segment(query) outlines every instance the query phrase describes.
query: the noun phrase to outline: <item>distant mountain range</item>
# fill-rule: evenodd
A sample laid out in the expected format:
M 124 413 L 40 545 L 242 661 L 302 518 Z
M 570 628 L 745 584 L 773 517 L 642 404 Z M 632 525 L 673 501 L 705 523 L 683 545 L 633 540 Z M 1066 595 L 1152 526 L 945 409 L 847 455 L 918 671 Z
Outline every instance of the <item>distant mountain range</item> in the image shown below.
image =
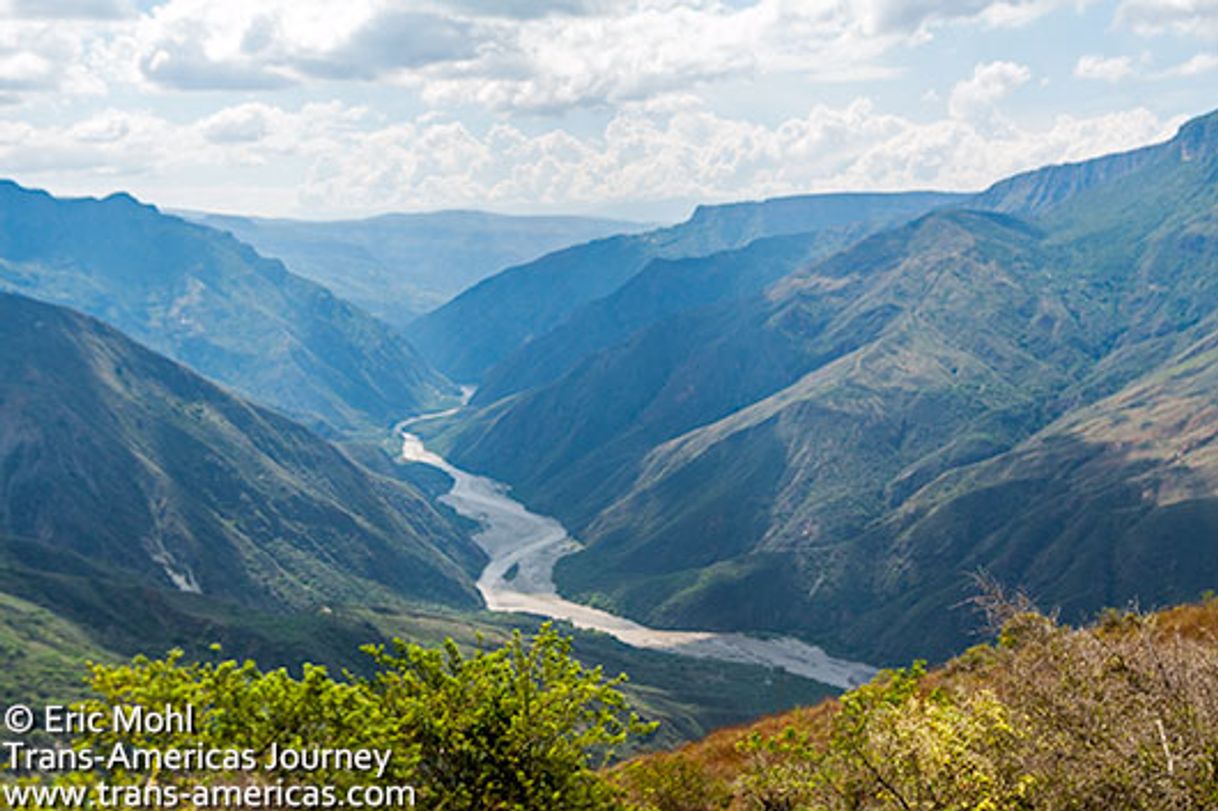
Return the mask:
M 471 405 L 431 426 L 429 440 L 458 464 L 509 482 L 533 508 L 559 516 L 587 545 L 557 566 L 563 593 L 657 625 L 790 632 L 875 663 L 948 655 L 969 642 L 973 618 L 958 607 L 979 568 L 1076 617 L 1136 598 L 1148 605 L 1191 598 L 1218 582 L 1218 454 L 1210 419 L 1218 389 L 1218 126 L 1218 113 L 1187 123 L 1172 141 L 1109 157 L 1020 174 L 976 195 L 929 193 L 816 195 L 702 208 L 681 225 L 568 246 L 485 279 L 400 331 L 228 234 L 120 196 L 68 201 L 0 183 L 0 287 L 22 295 L 0 295 L 0 596 L 27 613 L 42 605 L 75 626 L 159 641 L 216 623 L 252 646 L 266 645 L 277 616 L 298 617 L 300 649 L 316 649 L 316 635 L 363 633 L 319 618 L 329 604 L 479 606 L 471 580 L 483 558 L 455 517 L 431 501 L 444 484 L 395 468 L 364 444 L 359 462 L 320 436 L 381 440 L 395 419 L 457 404 L 455 380 L 480 384 Z M 328 267 L 329 247 L 310 255 L 306 225 L 248 223 Z M 105 605 L 148 591 L 171 633 Z M 337 226 L 320 240 L 372 248 L 385 232 L 347 233 Z M 390 251 L 347 280 L 357 287 L 389 268 Z M 549 235 L 562 242 L 587 224 L 567 222 Z
M 608 236 L 645 230 L 651 226 L 619 220 L 568 216 L 509 216 L 477 211 L 446 211 L 423 213 L 394 213 L 364 219 L 320 222 L 225 215 L 182 211 L 183 218 L 229 232 L 266 256 L 281 259 L 293 272 L 316 282 L 399 329 L 418 316 L 435 309 L 474 284 L 499 271 L 565 247 Z
M 967 644 L 975 619 L 957 606 L 968 596 L 968 574 L 981 568 L 1076 617 L 1136 598 L 1148 605 L 1191 598 L 1218 583 L 1210 409 L 1218 394 L 1208 371 L 1218 337 L 1218 118 L 1217 114 L 1191 121 L 1169 142 L 1114 156 L 1024 173 L 974 196 L 911 196 L 825 197 L 705 211 L 673 229 L 570 248 L 488 279 L 408 329 L 411 339 L 448 375 L 484 384 L 473 404 L 434 438 L 457 464 L 509 481 L 531 506 L 561 517 L 588 546 L 558 565 L 563 593 L 660 625 L 793 631 L 877 662 L 946 655 Z M 778 204 L 790 217 L 766 219 Z
M 230 235 L 162 213 L 121 193 L 104 199 L 61 199 L 8 182 L 0 182 L 0 288 L 79 309 L 106 321 L 137 340 L 254 399 L 333 431 L 386 426 L 398 418 L 456 402 L 457 388 L 423 361 L 396 331 L 317 284 L 290 273 L 280 261 L 265 258 Z
M 914 193 L 895 195 L 845 194 L 783 198 L 761 202 L 699 207 L 688 222 L 636 235 L 619 235 L 550 254 L 530 263 L 511 268 L 478 284 L 434 312 L 411 323 L 405 333 L 437 367 L 456 381 L 471 382 L 482 380 L 489 370 L 526 344 L 540 338 L 569 319 L 574 325 L 584 322 L 573 316 L 580 307 L 610 294 L 655 260 L 703 256 L 744 246 L 760 238 L 794 234 L 812 235 L 808 250 L 821 255 L 887 225 L 897 224 L 957 198 L 950 194 Z

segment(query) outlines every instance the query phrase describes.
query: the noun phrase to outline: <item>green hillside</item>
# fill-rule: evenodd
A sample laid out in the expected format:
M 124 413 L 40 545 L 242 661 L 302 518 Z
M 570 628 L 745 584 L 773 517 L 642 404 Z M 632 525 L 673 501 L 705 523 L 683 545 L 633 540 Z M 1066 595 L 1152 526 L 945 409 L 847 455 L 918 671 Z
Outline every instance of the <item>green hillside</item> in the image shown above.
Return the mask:
M 741 247 L 759 238 L 821 231 L 834 247 L 847 235 L 864 233 L 908 220 L 934 208 L 958 201 L 962 196 L 937 193 L 812 195 L 698 208 L 688 222 L 634 236 L 618 236 L 555 252 L 528 264 L 513 267 L 479 283 L 444 306 L 409 325 L 406 334 L 433 364 L 456 381 L 475 382 L 519 348 L 562 324 L 583 305 L 610 294 L 656 258 L 673 259 L 702 256 Z
M 6 706 L 20 702 L 43 703 L 74 700 L 82 694 L 85 678 L 83 664 L 87 661 L 106 661 L 114 659 L 96 646 L 83 629 L 34 604 L 0 592 L 0 702 Z
M 456 397 L 455 388 L 427 365 L 395 331 L 316 284 L 289 273 L 279 261 L 266 259 L 229 235 L 167 215 L 122 193 L 103 199 L 61 199 L 7 182 L 0 183 L 0 288 L 78 309 L 101 319 L 152 348 L 256 400 L 316 424 L 341 429 L 388 425 L 402 416 L 431 409 Z
M 249 404 L 86 316 L 14 295 L 0 294 L 0 480 L 0 532 L 34 540 L 184 591 L 199 592 L 258 606 L 316 607 L 378 596 L 472 606 L 480 604 L 468 576 L 481 562 L 481 552 L 415 489 L 368 472 L 331 444 L 277 414 Z
M 298 671 L 304 661 L 364 673 L 372 664 L 359 648 L 394 636 L 434 644 L 451 635 L 469 651 L 486 639 L 505 640 L 513 629 L 536 630 L 537 618 L 483 613 L 470 581 L 484 557 L 468 538 L 472 525 L 429 500 L 445 487 L 420 471 L 394 465 L 381 449 L 353 442 L 349 447 L 369 465 L 273 412 L 248 404 L 87 316 L 15 295 L 0 294 L 0 534 L 0 701 L 80 698 L 85 660 L 107 661 L 181 648 L 190 659 L 211 657 L 210 645 L 220 644 L 225 655 Z M 709 662 L 631 649 L 599 634 L 578 634 L 576 653 L 589 664 L 637 674 L 631 693 L 648 713 L 667 722 L 657 742 L 676 743 L 723 725 L 813 700 L 829 692 L 825 686 L 766 668 Z
M 946 610 L 963 599 L 969 570 L 992 567 L 1076 615 L 1138 597 L 1149 603 L 1194 597 L 1216 574 L 1200 562 L 1210 548 L 1203 504 L 1163 512 L 1122 546 L 1120 499 L 1087 501 L 1071 485 L 1093 443 L 1058 440 L 1043 482 L 1024 482 L 1019 462 L 1001 465 L 1010 480 L 1004 490 L 969 471 L 1145 376 L 1165 372 L 1179 355 L 1211 332 L 1218 309 L 1216 191 L 1218 117 L 1190 122 L 1173 141 L 1120 156 L 1035 172 L 999 184 L 974 202 L 1021 215 L 953 209 L 877 235 L 771 283 L 761 295 L 744 295 L 655 319 L 551 378 L 551 358 L 538 352 L 537 385 L 467 412 L 437 436 L 455 462 L 509 481 L 528 503 L 562 518 L 588 546 L 557 567 L 563 592 L 659 625 L 793 631 L 877 662 L 948 654 L 968 641 L 970 619 Z M 1116 477 L 1138 493 L 1132 467 Z M 530 346 L 558 345 L 562 328 Z M 1025 508 L 1045 499 L 1046 516 Z

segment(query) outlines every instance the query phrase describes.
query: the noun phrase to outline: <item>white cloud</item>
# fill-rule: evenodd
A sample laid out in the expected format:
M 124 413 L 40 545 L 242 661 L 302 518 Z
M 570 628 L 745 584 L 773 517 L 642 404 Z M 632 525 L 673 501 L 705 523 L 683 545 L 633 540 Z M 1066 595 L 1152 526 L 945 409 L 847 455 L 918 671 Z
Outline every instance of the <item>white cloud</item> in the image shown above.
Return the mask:
M 976 65 L 972 77 L 957 83 L 952 89 L 948 102 L 948 109 L 954 119 L 978 119 L 990 117 L 994 112 L 997 103 L 1010 94 L 1013 90 L 1029 81 L 1032 73 L 1027 66 L 1009 61 L 997 61 Z
M 0 0 L 0 18 L 19 19 L 58 19 L 113 20 L 134 16 L 135 10 L 128 0 Z
M 216 144 L 251 143 L 263 140 L 269 133 L 271 125 L 270 120 L 276 111 L 264 104 L 250 103 L 224 109 L 208 117 L 199 123 L 199 128 L 205 141 Z
M 1082 79 L 1116 82 L 1133 75 L 1134 71 L 1132 59 L 1128 56 L 1110 57 L 1105 57 L 1094 55 L 1083 55 L 1077 62 L 1073 72 L 1075 77 Z
M 664 200 L 725 200 L 841 188 L 978 187 L 1013 171 L 1142 143 L 1165 132 L 1166 122 L 1140 109 L 1097 118 L 1065 118 L 1032 127 L 1004 114 L 1004 101 L 1033 78 L 1031 67 L 1010 59 L 983 63 L 949 89 L 909 88 L 931 120 L 906 119 L 838 87 L 824 95 L 836 103 L 813 103 L 823 83 L 885 76 L 905 82 L 894 62 L 951 27 L 1011 27 L 1081 0 L 917 0 L 910 4 L 887 0 L 631 0 L 558 0 L 542 3 L 507 0 L 167 0 L 130 19 L 15 19 L 0 27 L 0 103 L 38 96 L 46 101 L 11 110 L 0 126 L 0 172 L 76 191 L 126 186 L 177 205 L 202 205 L 211 199 L 259 199 L 269 213 L 347 214 L 456 206 L 557 210 Z M 794 87 L 807 90 L 809 101 L 798 111 L 726 103 L 709 88 L 723 82 L 729 99 L 750 84 L 764 90 L 772 80 L 788 104 Z M 1138 67 L 1128 59 L 1080 58 L 1075 74 L 1112 77 Z M 57 14 L 105 16 L 106 0 L 51 0 Z M 354 98 L 376 105 L 398 91 L 405 103 L 375 112 L 345 101 L 301 105 L 299 99 Z M 1169 71 L 1184 77 L 1214 67 L 1213 55 L 1201 54 Z M 106 91 L 103 77 L 115 93 L 84 105 L 59 94 Z M 597 114 L 545 119 L 513 113 L 563 113 L 590 106 Z M 8 9 L 33 8 L 34 0 L 10 0 Z M 185 96 L 183 89 L 221 91 Z
M 998 132 L 961 117 L 919 122 L 878 110 L 872 101 L 860 99 L 842 106 L 815 105 L 805 113 L 768 126 L 688 106 L 668 110 L 636 108 L 621 111 L 596 133 L 581 137 L 559 128 L 531 134 L 504 122 L 479 131 L 458 122 L 423 117 L 402 123 L 381 124 L 364 109 L 335 103 L 287 109 L 261 104 L 238 104 L 191 122 L 176 123 L 154 115 L 109 110 L 65 126 L 39 127 L 15 121 L 0 122 L 0 175 L 80 193 L 130 188 L 157 202 L 186 207 L 245 208 L 270 214 L 353 215 L 380 211 L 472 207 L 512 210 L 580 210 L 671 201 L 721 201 L 817 191 L 928 188 L 977 189 L 1016 171 L 1137 146 L 1166 136 L 1175 125 L 1141 108 L 1092 118 L 1059 117 L 1049 127 L 1023 128 L 1011 125 Z M 296 182 L 259 188 L 260 172 L 289 174 Z
M 854 5 L 864 8 L 863 14 L 869 29 L 876 31 L 899 31 L 909 33 L 927 33 L 934 25 L 967 22 L 978 22 L 992 28 L 1022 26 L 1063 6 L 1082 4 L 1058 0 L 1006 0 L 1002 2 L 991 0 L 872 0 Z
M 1218 69 L 1218 53 L 1204 52 L 1195 55 L 1189 59 L 1160 73 L 1161 78 L 1185 78 L 1197 76 Z
M 815 81 L 861 80 L 893 76 L 898 72 L 883 63 L 883 56 L 899 45 L 925 41 L 936 26 L 969 22 L 993 26 L 1019 24 L 1064 4 L 1056 0 L 1016 0 L 1008 3 L 983 0 L 905 3 L 892 0 L 811 3 L 794 0 L 763 0 L 740 8 L 712 3 L 639 4 L 627 13 L 544 18 L 521 27 L 459 66 L 432 64 L 414 76 L 428 102 L 439 105 L 473 104 L 499 110 L 555 111 L 581 105 L 618 104 L 668 93 L 682 93 L 716 80 L 790 72 Z
M 479 205 L 572 207 L 664 199 L 726 200 L 839 189 L 980 188 L 1008 174 L 1049 163 L 1078 159 L 1136 146 L 1167 136 L 1176 122 L 1165 122 L 1143 109 L 1092 118 L 1060 117 L 1048 129 L 1007 128 L 999 137 L 967 120 L 952 118 L 922 124 L 879 111 L 862 98 L 844 107 L 815 106 L 805 115 L 788 119 L 770 127 L 690 109 L 667 114 L 620 113 L 595 137 L 579 139 L 559 129 L 531 137 L 510 126 L 499 124 L 480 136 L 458 124 L 408 125 L 384 129 L 318 159 L 301 194 L 305 209 L 324 204 L 355 210 Z
M 707 83 L 787 72 L 815 81 L 863 80 L 897 75 L 883 58 L 899 45 L 926 41 L 938 27 L 965 23 L 990 27 L 1020 24 L 1077 0 L 965 0 L 903 3 L 892 0 L 755 0 L 745 3 L 710 0 L 550 0 L 344 0 L 165 0 L 134 16 L 132 0 L 0 0 L 0 13 L 24 22 L 55 20 L 78 53 L 89 53 L 92 82 L 148 84 L 166 90 L 272 90 L 320 81 L 396 82 L 421 92 L 429 103 L 445 106 L 472 105 L 494 110 L 560 112 L 574 107 L 607 106 L 699 91 Z M 61 81 L 26 86 L 27 91 L 68 89 Z
M 1116 20 L 1142 35 L 1155 35 L 1172 33 L 1218 39 L 1218 0 L 1123 0 L 1117 11 Z
M 40 54 L 28 52 L 17 52 L 0 55 L 0 87 L 9 90 L 23 90 L 54 86 L 57 72 L 53 63 Z
M 0 90 L 20 92 L 99 93 L 105 91 L 105 85 L 95 72 L 92 57 L 80 33 L 85 24 L 69 21 L 12 20 L 0 25 Z

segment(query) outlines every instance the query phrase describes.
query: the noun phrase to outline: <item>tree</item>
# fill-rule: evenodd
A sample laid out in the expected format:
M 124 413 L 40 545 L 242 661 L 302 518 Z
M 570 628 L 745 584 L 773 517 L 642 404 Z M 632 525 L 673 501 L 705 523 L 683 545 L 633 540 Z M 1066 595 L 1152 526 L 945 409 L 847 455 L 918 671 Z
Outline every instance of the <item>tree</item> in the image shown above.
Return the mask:
M 605 682 L 600 668 L 586 669 L 571 656 L 571 640 L 560 635 L 547 622 L 528 644 L 517 632 L 505 647 L 466 658 L 450 640 L 441 652 L 395 641 L 393 653 L 374 649 L 380 671 L 368 686 L 383 702 L 384 711 L 399 723 L 399 740 L 416 748 L 418 754 L 417 779 L 434 798 L 437 809 L 592 809 L 613 806 L 613 795 L 606 783 L 589 768 L 593 759 L 601 766 L 630 735 L 650 732 L 655 726 L 639 722 L 616 687 L 624 677 Z
M 149 736 L 107 728 L 79 736 L 75 748 L 110 753 L 114 747 L 248 752 L 260 762 L 258 771 L 234 765 L 218 769 L 116 770 L 104 776 L 111 785 L 186 787 L 259 781 L 334 786 L 340 791 L 355 785 L 414 786 L 420 806 L 447 811 L 470 809 L 526 811 L 561 808 L 573 811 L 618 808 L 617 794 L 595 772 L 629 736 L 649 733 L 655 726 L 639 721 L 617 688 L 626 677 L 606 680 L 599 668 L 587 669 L 571 656 L 571 642 L 547 623 L 529 640 L 518 632 L 501 648 L 464 655 L 450 639 L 438 650 L 394 640 L 391 646 L 368 646 L 379 668 L 373 677 L 332 679 L 323 668 L 305 665 L 299 679 L 282 670 L 261 672 L 253 662 L 183 663 L 180 650 L 156 661 L 141 656 L 124 666 L 93 665 L 91 683 L 100 698 L 81 708 L 108 716 L 119 706 L 194 708 L 194 728 Z M 388 768 L 380 775 L 327 767 L 314 771 L 265 770 L 265 755 L 271 748 L 376 749 L 393 751 Z

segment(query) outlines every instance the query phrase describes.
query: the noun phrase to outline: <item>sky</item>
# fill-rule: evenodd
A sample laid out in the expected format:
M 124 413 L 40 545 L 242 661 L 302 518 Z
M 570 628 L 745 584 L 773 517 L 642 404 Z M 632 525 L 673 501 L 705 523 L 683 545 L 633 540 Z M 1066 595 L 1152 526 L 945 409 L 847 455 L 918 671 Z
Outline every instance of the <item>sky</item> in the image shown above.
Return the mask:
M 164 207 L 314 219 L 359 217 L 384 212 L 471 208 L 511 213 L 599 214 L 648 221 L 676 221 L 697 204 L 842 190 L 979 189 L 1016 171 L 1122 150 L 1169 137 L 1184 120 L 1218 107 L 1218 0 L 859 0 L 551 0 L 0 0 L 0 176 L 63 195 L 103 195 L 122 190 Z

